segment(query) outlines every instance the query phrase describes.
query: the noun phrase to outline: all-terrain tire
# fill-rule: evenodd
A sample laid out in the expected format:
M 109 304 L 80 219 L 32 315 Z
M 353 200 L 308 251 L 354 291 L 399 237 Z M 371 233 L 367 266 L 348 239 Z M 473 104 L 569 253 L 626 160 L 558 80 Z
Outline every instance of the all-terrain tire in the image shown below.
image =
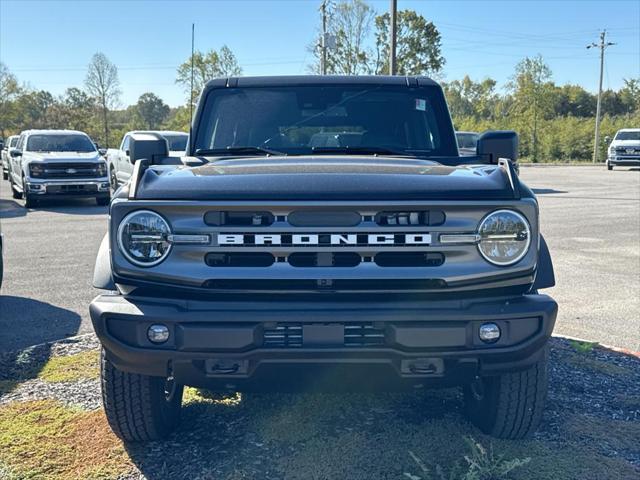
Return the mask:
M 167 383 L 166 378 L 129 373 L 118 370 L 106 357 L 104 349 L 101 350 L 101 379 L 103 403 L 106 415 L 111 428 L 118 437 L 125 441 L 132 442 L 142 442 L 162 439 L 168 435 L 179 425 L 183 386 L 174 384 L 170 396 L 164 391 Z
M 465 413 L 470 420 L 485 433 L 499 438 L 510 439 L 520 439 L 530 436 L 537 428 L 541 420 L 547 393 L 548 379 L 548 347 L 546 347 L 540 360 L 526 370 L 489 377 L 485 377 L 471 385 L 464 387 Z

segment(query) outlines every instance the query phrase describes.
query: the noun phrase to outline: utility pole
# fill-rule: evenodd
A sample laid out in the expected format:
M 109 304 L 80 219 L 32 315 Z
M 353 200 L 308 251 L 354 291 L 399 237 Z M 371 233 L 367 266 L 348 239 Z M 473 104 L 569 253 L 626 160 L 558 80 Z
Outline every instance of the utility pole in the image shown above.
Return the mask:
M 321 74 L 326 76 L 327 64 L 327 6 L 327 0 L 323 0 L 321 4 L 320 8 L 322 15 L 322 35 L 320 47 L 321 47 Z
M 397 0 L 390 0 L 390 38 L 389 61 L 389 75 L 396 75 L 396 52 L 397 22 Z
M 597 99 L 596 117 L 594 146 L 593 159 L 593 163 L 598 162 L 599 144 L 600 122 L 602 87 L 603 79 L 604 57 L 605 49 L 609 46 L 615 45 L 615 43 L 605 41 L 606 35 L 606 30 L 603 30 L 600 35 L 600 44 L 592 43 L 586 47 L 587 49 L 594 48 L 600 48 L 600 64 L 599 87 Z

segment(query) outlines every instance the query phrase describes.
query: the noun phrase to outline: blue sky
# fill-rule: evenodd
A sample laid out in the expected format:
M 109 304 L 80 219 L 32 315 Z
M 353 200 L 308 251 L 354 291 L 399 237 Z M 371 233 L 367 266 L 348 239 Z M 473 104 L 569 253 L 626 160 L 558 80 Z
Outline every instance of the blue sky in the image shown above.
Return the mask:
M 189 57 L 191 23 L 196 22 L 196 49 L 205 50 L 226 44 L 235 52 L 246 75 L 293 74 L 306 73 L 306 66 L 312 59 L 306 48 L 313 40 L 319 21 L 318 0 L 260 1 L 256 0 L 200 1 L 159 0 L 153 1 L 58 1 L 0 0 L 0 58 L 18 78 L 36 88 L 60 94 L 69 86 L 82 86 L 88 61 L 96 51 L 103 51 L 119 68 L 123 105 L 134 104 L 140 94 L 152 90 L 173 107 L 184 103 L 184 92 L 174 83 L 176 66 Z M 473 79 L 495 78 L 502 87 L 512 74 L 515 64 L 524 57 L 541 53 L 551 67 L 556 83 L 577 83 L 592 91 L 597 89 L 598 71 L 597 51 L 585 49 L 585 45 L 598 40 L 599 31 L 606 27 L 611 41 L 618 43 L 607 51 L 604 88 L 620 88 L 624 78 L 640 77 L 640 0 L 616 1 L 466 1 L 398 0 L 398 9 L 414 9 L 436 24 L 442 35 L 443 53 L 447 62 L 443 73 L 445 81 L 461 78 L 468 73 Z M 389 0 L 370 2 L 380 13 L 388 8 Z

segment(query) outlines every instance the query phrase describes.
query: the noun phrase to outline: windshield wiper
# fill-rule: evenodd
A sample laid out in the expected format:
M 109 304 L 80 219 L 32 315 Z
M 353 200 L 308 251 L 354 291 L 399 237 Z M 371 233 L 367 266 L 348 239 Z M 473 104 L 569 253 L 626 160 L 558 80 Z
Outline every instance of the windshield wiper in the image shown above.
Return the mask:
M 196 155 L 217 155 L 252 154 L 275 155 L 281 155 L 286 156 L 286 153 L 262 147 L 252 146 L 227 146 L 229 147 L 214 149 L 197 149 L 195 152 Z
M 338 153 L 360 155 L 382 155 L 405 156 L 414 156 L 404 151 L 399 151 L 383 147 L 369 146 L 345 146 L 341 147 L 312 147 L 312 153 L 327 154 Z

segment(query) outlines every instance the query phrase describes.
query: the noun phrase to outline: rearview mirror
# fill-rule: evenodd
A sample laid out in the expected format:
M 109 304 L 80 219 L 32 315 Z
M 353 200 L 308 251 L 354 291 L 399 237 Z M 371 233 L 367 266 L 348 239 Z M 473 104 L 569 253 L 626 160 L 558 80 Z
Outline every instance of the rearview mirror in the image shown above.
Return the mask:
M 10 150 L 10 156 L 13 157 L 18 157 L 22 156 L 22 151 L 17 149 L 12 149 L 14 150 Z
M 514 131 L 508 131 L 488 131 L 483 133 L 479 138 L 477 144 L 477 155 L 481 158 L 484 163 L 497 164 L 499 159 L 504 158 L 516 162 L 518 155 L 518 134 Z
M 149 159 L 151 164 L 152 164 L 161 158 L 167 157 L 169 153 L 168 144 L 165 138 L 158 134 L 154 133 L 135 133 L 130 135 L 130 140 L 128 153 L 131 163 L 134 163 L 142 159 Z

